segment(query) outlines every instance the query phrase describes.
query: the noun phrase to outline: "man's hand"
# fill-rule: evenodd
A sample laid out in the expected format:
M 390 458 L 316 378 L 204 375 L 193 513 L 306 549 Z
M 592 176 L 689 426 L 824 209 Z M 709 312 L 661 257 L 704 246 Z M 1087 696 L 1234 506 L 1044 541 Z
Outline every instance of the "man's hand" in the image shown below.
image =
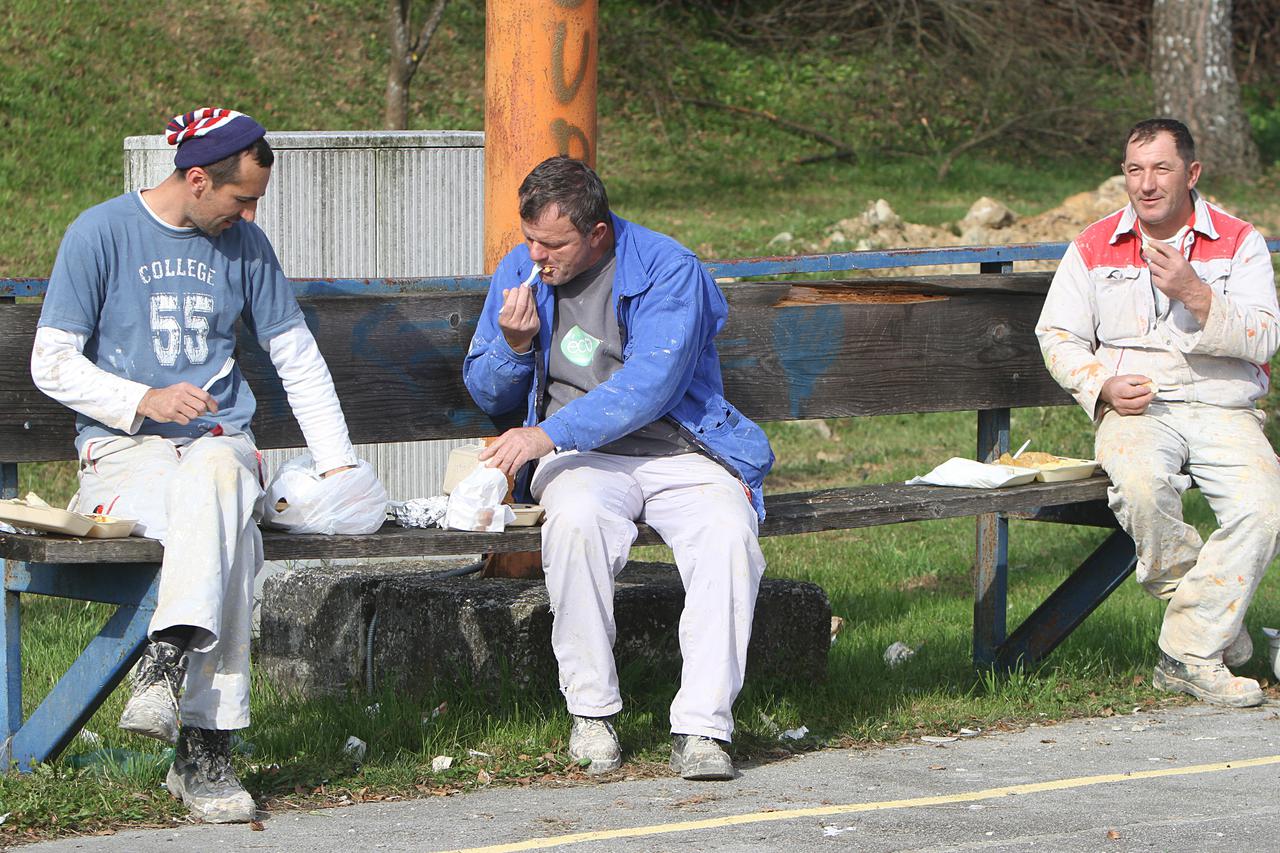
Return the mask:
M 1181 301 L 1202 328 L 1206 324 L 1212 297 L 1212 289 L 1200 279 L 1180 251 L 1160 240 L 1152 240 L 1145 245 L 1144 251 L 1150 270 L 1153 285 L 1171 299 Z
M 137 407 L 137 413 L 156 422 L 165 423 L 173 422 L 186 426 L 190 421 L 207 413 L 216 414 L 219 409 L 215 400 L 207 391 L 186 382 L 182 382 L 163 388 L 152 388 L 145 393 Z
M 492 467 L 500 468 L 509 478 L 513 477 L 526 462 L 540 458 L 555 449 L 554 444 L 547 434 L 539 427 L 523 427 L 511 429 L 501 435 L 479 453 L 478 459 Z
M 537 314 L 533 288 L 529 287 L 516 287 L 503 290 L 503 304 L 498 316 L 498 325 L 511 348 L 518 353 L 527 352 L 535 335 L 539 332 L 540 322 Z
M 1147 376 L 1132 374 L 1113 376 L 1105 382 L 1100 391 L 1100 399 L 1122 415 L 1138 415 L 1145 411 L 1155 396 L 1152 382 Z

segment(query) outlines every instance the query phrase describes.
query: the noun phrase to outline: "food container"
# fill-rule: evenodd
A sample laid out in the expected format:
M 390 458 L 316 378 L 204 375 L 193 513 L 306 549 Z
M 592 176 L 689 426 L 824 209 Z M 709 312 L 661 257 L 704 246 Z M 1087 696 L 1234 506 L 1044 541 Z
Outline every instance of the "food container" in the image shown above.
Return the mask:
M 15 526 L 80 537 L 86 535 L 94 525 L 93 520 L 83 515 L 44 505 L 32 505 L 22 499 L 0 500 L 0 520 Z
M 982 462 L 961 457 L 952 457 L 925 474 L 906 480 L 908 485 L 921 484 L 970 488 L 999 488 L 1026 484 L 1035 479 L 1037 472 L 1035 468 Z
M 133 531 L 137 524 L 137 520 L 120 518 L 102 515 L 89 516 L 93 525 L 85 535 L 86 537 L 103 539 L 128 537 Z
M 508 526 L 533 526 L 539 524 L 543 517 L 545 510 L 541 505 L 533 504 L 513 504 L 511 507 L 515 515 L 515 520 Z
M 1096 472 L 1098 465 L 1097 461 L 1060 457 L 1056 457 L 1054 461 L 1043 463 L 1036 466 L 1036 479 L 1042 482 L 1059 482 L 1089 478 Z
M 1038 478 L 1038 472 L 1033 469 L 1025 472 L 1014 466 L 996 465 L 992 467 L 1005 469 L 1011 476 L 1002 483 L 1001 487 L 1013 486 L 1027 484 Z
M 454 448 L 450 452 L 442 486 L 442 492 L 449 495 L 457 485 L 479 464 L 478 455 L 483 448 L 483 445 L 466 445 Z

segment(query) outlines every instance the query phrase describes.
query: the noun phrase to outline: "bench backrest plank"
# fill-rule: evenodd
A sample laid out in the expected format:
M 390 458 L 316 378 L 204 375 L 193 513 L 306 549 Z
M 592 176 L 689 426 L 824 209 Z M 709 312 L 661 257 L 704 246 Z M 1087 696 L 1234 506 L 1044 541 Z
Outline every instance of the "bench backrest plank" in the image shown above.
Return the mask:
M 1045 371 L 1033 332 L 1048 281 L 1047 273 L 866 280 L 855 283 L 763 282 L 725 285 L 731 318 L 717 340 L 729 399 L 758 421 L 1067 404 L 1072 402 Z M 355 443 L 472 437 L 497 433 L 502 429 L 473 405 L 461 381 L 461 366 L 483 302 L 483 293 L 462 291 L 367 297 L 303 298 L 304 312 L 331 369 Z M 22 462 L 72 458 L 73 424 L 67 411 L 33 388 L 28 365 L 39 305 L 0 306 L 0 461 Z M 259 402 L 254 428 L 260 447 L 285 447 L 303 444 L 277 377 L 257 343 L 243 336 L 237 356 Z

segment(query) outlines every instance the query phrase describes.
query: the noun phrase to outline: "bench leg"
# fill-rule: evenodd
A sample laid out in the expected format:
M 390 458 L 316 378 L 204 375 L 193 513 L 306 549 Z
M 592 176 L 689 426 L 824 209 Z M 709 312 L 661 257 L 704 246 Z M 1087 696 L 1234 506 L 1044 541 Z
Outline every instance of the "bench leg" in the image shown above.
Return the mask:
M 22 716 L 22 681 L 20 649 L 20 624 L 19 595 L 5 590 L 3 610 L 0 614 L 0 627 L 3 635 L 4 647 L 3 671 L 0 675 L 0 770 L 7 769 L 10 761 L 9 741 L 20 727 Z M 0 561 L 1 567 L 5 561 Z
M 1001 514 L 990 513 L 977 516 L 974 595 L 973 663 L 978 668 L 989 666 L 995 661 L 998 650 L 1005 640 L 1006 629 L 1008 563 L 1008 519 Z M 977 456 L 979 460 L 991 462 L 1009 449 L 1010 409 L 979 410 Z
M 143 649 L 158 590 L 159 569 L 157 565 L 125 565 L 106 568 L 96 565 L 51 565 L 14 563 L 6 565 L 5 590 L 6 667 L 7 749 L 2 757 L 6 768 L 16 761 L 18 771 L 29 772 L 34 764 L 56 758 L 123 679 Z M 42 594 L 118 604 L 117 610 L 26 721 L 21 720 L 21 665 L 17 618 L 17 603 L 21 592 Z M 13 601 L 14 618 L 10 620 L 8 602 Z
M 973 663 L 977 669 L 993 664 L 1006 636 L 1008 565 L 1008 522 L 1002 515 L 985 513 L 977 518 L 977 556 L 975 570 L 974 632 L 973 637 Z
M 9 740 L 20 726 L 22 715 L 21 671 L 19 638 L 20 634 L 20 598 L 16 592 L 11 593 L 5 582 L 3 608 L 0 612 L 0 637 L 3 641 L 3 669 L 0 673 L 0 773 L 9 767 Z M 18 469 L 16 463 L 7 462 L 0 464 L 0 499 L 16 498 L 18 487 Z M 0 560 L 0 576 L 7 581 L 9 565 L 8 561 Z M 13 301 L 9 299 L 0 299 L 0 304 Z
M 1009 670 L 1021 665 L 1032 665 L 1047 656 L 1133 572 L 1136 564 L 1134 541 L 1124 532 L 1117 530 L 1108 537 L 1013 633 L 999 648 L 995 662 L 999 669 Z

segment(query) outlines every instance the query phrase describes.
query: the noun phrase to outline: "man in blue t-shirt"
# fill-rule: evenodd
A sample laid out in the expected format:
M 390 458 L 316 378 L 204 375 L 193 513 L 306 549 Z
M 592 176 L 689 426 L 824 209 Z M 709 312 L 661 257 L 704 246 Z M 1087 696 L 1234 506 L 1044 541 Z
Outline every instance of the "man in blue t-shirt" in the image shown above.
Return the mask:
M 357 462 L 331 378 L 268 239 L 252 221 L 275 159 L 262 126 L 245 114 L 207 107 L 174 118 L 167 127 L 168 142 L 176 146 L 175 171 L 155 188 L 125 194 L 87 210 L 68 228 L 55 261 L 33 348 L 31 368 L 37 388 L 77 412 L 78 510 L 138 520 L 137 534 L 159 539 L 165 546 L 156 608 L 120 727 L 177 745 L 167 787 L 197 816 L 211 822 L 251 821 L 256 807 L 230 767 L 230 733 L 249 724 L 249 651 L 253 580 L 263 561 L 257 504 L 263 492 L 262 465 L 250 428 L 255 399 L 234 361 L 238 319 L 270 354 L 319 471 L 327 475 Z

